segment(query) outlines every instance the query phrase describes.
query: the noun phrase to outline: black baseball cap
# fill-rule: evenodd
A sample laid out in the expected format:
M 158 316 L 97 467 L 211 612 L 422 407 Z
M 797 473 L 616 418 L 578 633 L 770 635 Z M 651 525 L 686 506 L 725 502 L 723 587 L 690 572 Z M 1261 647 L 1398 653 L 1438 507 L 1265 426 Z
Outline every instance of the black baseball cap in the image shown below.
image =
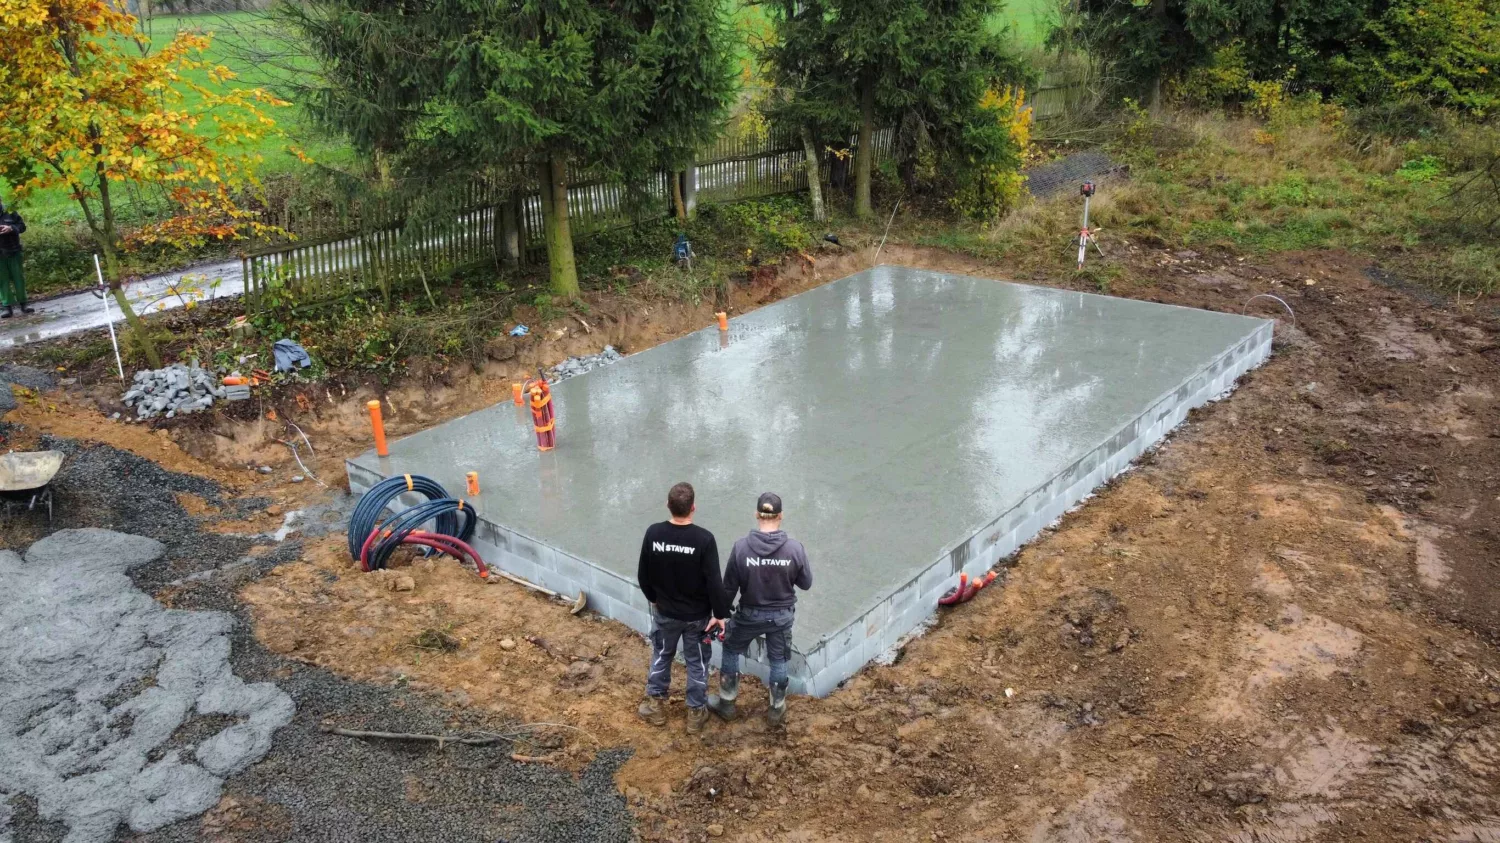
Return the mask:
M 761 494 L 758 499 L 757 506 L 757 514 L 761 516 L 768 517 L 779 515 L 782 513 L 782 499 L 775 493 L 766 492 Z

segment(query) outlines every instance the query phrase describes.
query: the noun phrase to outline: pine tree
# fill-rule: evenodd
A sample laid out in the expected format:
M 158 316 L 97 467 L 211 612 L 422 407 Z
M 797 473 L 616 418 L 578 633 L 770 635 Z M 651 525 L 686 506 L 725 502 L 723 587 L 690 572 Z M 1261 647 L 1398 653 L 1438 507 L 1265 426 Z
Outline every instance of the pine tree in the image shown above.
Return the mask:
M 314 0 L 308 5 L 285 4 L 282 12 L 320 60 L 323 78 L 301 99 L 325 126 L 346 133 L 357 147 L 402 175 L 430 180 L 488 172 L 528 170 L 539 183 L 552 287 L 559 296 L 576 297 L 578 283 L 568 211 L 568 182 L 580 170 L 633 182 L 655 167 L 679 168 L 716 133 L 736 90 L 729 29 L 719 0 Z
M 857 132 L 854 203 L 856 216 L 870 216 L 875 132 L 878 125 L 900 125 L 903 142 L 897 150 L 898 163 L 909 186 L 915 186 L 921 158 L 928 157 L 940 168 L 949 164 L 944 181 L 955 183 L 963 178 L 963 168 L 977 160 L 982 164 L 1015 158 L 1018 150 L 988 142 L 976 143 L 975 123 L 993 122 L 990 94 L 1025 77 L 1019 62 L 1008 56 L 1000 37 L 989 30 L 989 21 L 1002 9 L 998 0 L 777 0 L 770 4 L 778 40 L 765 52 L 776 88 L 786 99 L 775 115 L 811 130 L 846 136 L 851 129 Z

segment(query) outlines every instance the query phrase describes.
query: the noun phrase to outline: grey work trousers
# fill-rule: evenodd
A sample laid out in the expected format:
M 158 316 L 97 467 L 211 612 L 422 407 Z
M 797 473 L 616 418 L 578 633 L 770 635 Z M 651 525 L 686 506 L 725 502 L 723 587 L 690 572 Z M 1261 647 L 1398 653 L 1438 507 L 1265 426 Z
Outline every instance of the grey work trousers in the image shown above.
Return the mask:
M 669 693 L 673 661 L 681 638 L 687 677 L 686 702 L 689 708 L 701 708 L 707 704 L 707 669 L 712 656 L 711 646 L 701 641 L 709 618 L 686 621 L 665 617 L 653 609 L 650 639 L 652 653 L 646 688 L 647 695 L 664 699 Z

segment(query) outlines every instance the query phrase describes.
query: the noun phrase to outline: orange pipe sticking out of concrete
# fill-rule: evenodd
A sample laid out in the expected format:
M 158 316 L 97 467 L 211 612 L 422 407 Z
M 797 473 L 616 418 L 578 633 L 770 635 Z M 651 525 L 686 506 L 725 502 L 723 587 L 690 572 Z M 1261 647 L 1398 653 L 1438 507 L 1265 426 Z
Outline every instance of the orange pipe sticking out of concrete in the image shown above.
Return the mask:
M 381 407 L 379 400 L 372 400 L 367 403 L 376 447 L 376 452 L 379 457 L 389 457 L 389 452 L 383 423 Z
M 479 484 L 478 473 L 474 471 L 466 472 L 466 484 L 467 494 L 471 496 L 476 496 L 480 494 L 480 489 Z
M 512 384 L 513 401 L 516 406 L 523 406 L 523 385 L 518 382 Z
M 555 422 L 555 412 L 553 408 L 550 389 L 545 380 L 531 382 L 529 389 L 532 410 L 539 451 L 551 451 L 556 443 Z
M 716 315 L 719 331 L 727 331 L 728 327 L 727 313 L 723 312 L 717 312 Z

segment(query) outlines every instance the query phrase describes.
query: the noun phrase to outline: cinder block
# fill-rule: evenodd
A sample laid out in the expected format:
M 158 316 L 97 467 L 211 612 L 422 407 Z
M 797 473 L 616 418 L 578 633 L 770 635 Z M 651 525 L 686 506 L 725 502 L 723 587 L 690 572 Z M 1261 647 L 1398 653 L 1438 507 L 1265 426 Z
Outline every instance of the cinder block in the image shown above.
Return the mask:
M 592 567 L 590 574 L 590 582 L 593 589 L 609 595 L 615 599 L 624 602 L 630 601 L 633 594 L 641 594 L 636 584 L 628 582 L 619 576 L 598 567 Z
M 861 618 L 859 625 L 863 631 L 863 637 L 867 639 L 879 638 L 890 621 L 890 600 L 885 600 L 874 607 Z

